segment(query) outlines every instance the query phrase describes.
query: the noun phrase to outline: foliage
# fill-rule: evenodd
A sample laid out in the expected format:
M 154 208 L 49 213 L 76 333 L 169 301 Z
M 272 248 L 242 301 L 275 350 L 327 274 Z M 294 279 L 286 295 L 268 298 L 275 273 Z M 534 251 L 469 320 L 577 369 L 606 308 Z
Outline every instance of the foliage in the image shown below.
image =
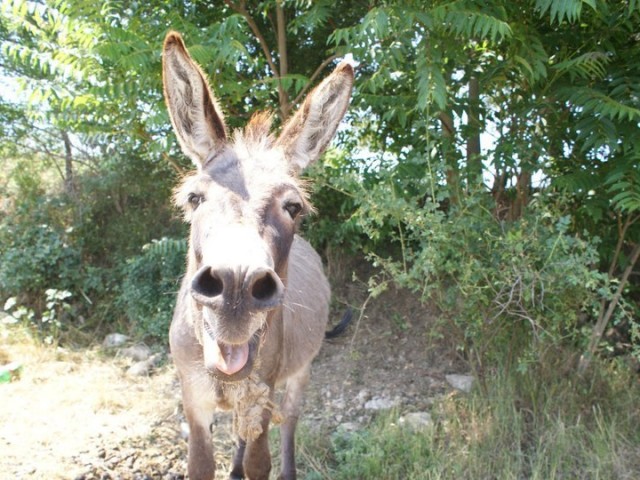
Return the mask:
M 32 332 L 36 338 L 50 345 L 59 342 L 62 329 L 65 327 L 69 317 L 72 313 L 72 307 L 68 300 L 73 296 L 71 292 L 65 290 L 47 289 L 45 292 L 45 308 L 40 317 L 31 309 L 22 305 L 18 305 L 16 297 L 12 297 L 8 298 L 4 305 L 4 311 L 8 313 L 12 320 L 12 323 L 20 323 Z
M 491 210 L 491 198 L 481 192 L 465 198 L 455 210 L 445 214 L 436 203 L 427 202 L 422 206 L 412 204 L 402 197 L 384 197 L 388 187 L 368 191 L 369 198 L 363 198 L 358 213 L 359 223 L 366 232 L 377 232 L 381 225 L 392 225 L 396 229 L 388 235 L 394 239 L 401 253 L 397 256 L 373 256 L 376 263 L 384 268 L 395 281 L 416 291 L 427 301 L 436 301 L 445 317 L 459 327 L 457 341 L 479 368 L 492 364 L 500 358 L 509 358 L 525 369 L 527 360 L 543 345 L 570 340 L 585 345 L 585 333 L 580 328 L 578 317 L 593 314 L 604 291 L 605 277 L 595 268 L 598 258 L 595 245 L 571 232 L 570 216 L 557 216 L 562 206 L 540 196 L 521 218 L 513 222 L 499 221 Z
M 13 207 L 10 215 L 3 216 L 0 220 L 0 244 L 4 247 L 0 251 L 0 289 L 6 296 L 17 297 L 20 303 L 25 303 L 31 308 L 41 309 L 45 291 L 48 287 L 63 290 L 71 289 L 79 280 L 81 261 L 80 253 L 73 239 L 73 230 L 65 216 L 65 199 L 44 196 L 39 190 L 40 184 L 36 181 L 40 176 L 38 169 L 22 161 L 9 176 L 16 188 Z M 10 189 L 9 181 L 4 185 Z
M 332 448 L 336 463 L 338 467 L 331 477 L 337 479 L 366 478 L 395 478 L 418 479 L 423 478 L 424 472 L 432 462 L 431 441 L 431 435 L 419 435 L 409 429 L 397 426 L 397 418 L 392 418 L 379 419 L 370 429 L 357 432 L 337 432 L 332 437 Z
M 33 196 L 44 220 L 9 203 L 1 237 L 3 296 L 24 294 L 25 303 L 41 309 L 46 288 L 72 291 L 74 302 L 97 301 L 94 312 L 123 313 L 112 308 L 125 263 L 153 238 L 178 238 L 184 231 L 173 219 L 168 200 L 170 188 L 188 167 L 172 136 L 161 92 L 160 51 L 162 38 L 170 28 L 180 30 L 221 100 L 232 128 L 243 124 L 256 109 L 269 108 L 283 121 L 313 85 L 347 51 L 358 62 L 356 87 L 347 127 L 339 132 L 338 148 L 325 155 L 325 166 L 309 173 L 315 182 L 313 199 L 320 213 L 305 228 L 319 247 L 364 251 L 385 266 L 393 279 L 429 294 L 439 289 L 465 301 L 454 307 L 444 294 L 441 302 L 460 332 L 475 347 L 494 328 L 528 324 L 526 338 L 583 338 L 575 320 L 579 315 L 586 324 L 607 322 L 611 305 L 618 327 L 626 325 L 628 336 L 640 330 L 632 318 L 638 304 L 637 277 L 626 273 L 639 235 L 637 125 L 640 118 L 640 48 L 635 36 L 640 24 L 639 3 L 565 0 L 475 2 L 468 0 L 357 2 L 267 0 L 258 2 L 230 1 L 216 7 L 198 3 L 64 0 L 44 3 L 15 0 L 2 3 L 0 49 L 2 74 L 17 91 L 0 102 L 0 153 L 7 166 L 29 156 L 58 178 L 63 187 L 46 186 Z M 49 246 L 52 255 L 32 265 L 33 257 Z M 563 201 L 539 206 L 535 193 L 543 199 L 561 197 Z M 551 287 L 566 274 L 571 280 L 557 289 Z M 11 279 L 6 264 L 15 265 L 19 275 Z M 54 230 L 46 232 L 35 226 L 47 224 Z M 610 294 L 620 282 L 620 296 Z M 23 246 L 32 254 L 18 257 Z M 27 272 L 36 272 L 29 285 Z
M 130 258 L 124 268 L 123 280 L 117 300 L 122 307 L 136 333 L 140 336 L 161 342 L 166 338 L 179 286 L 179 279 L 184 274 L 186 249 L 186 241 L 166 238 L 162 238 L 144 246 L 140 255 Z

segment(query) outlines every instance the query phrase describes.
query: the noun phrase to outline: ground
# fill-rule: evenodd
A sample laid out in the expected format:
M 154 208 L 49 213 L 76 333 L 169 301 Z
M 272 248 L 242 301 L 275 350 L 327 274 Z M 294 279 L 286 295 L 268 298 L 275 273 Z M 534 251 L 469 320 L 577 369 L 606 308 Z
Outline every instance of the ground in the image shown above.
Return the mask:
M 5 338 L 0 348 L 1 362 L 18 361 L 23 365 L 20 379 L 0 385 L 0 477 L 15 479 L 186 479 L 186 443 L 178 382 L 169 358 L 148 376 L 128 376 L 126 371 L 131 361 L 99 346 L 80 350 L 43 348 L 32 343 Z M 444 374 L 462 372 L 465 366 L 443 347 L 427 339 L 436 314 L 406 291 L 391 290 L 367 302 L 365 310 L 355 310 L 353 324 L 340 339 L 325 344 L 314 365 L 302 423 L 304 428 L 333 430 L 339 425 L 363 425 L 382 408 L 394 406 L 405 412 L 428 410 L 433 398 L 446 392 Z M 226 478 L 234 444 L 228 413 L 219 413 L 214 422 L 216 458 L 221 478 Z M 336 294 L 335 313 L 349 304 L 361 308 L 367 299 L 366 287 L 356 282 Z

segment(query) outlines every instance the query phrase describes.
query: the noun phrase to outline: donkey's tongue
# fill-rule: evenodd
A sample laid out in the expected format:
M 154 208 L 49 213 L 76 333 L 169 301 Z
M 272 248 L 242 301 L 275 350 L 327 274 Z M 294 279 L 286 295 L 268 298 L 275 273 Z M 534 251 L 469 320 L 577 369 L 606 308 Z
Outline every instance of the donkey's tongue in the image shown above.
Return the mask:
M 247 364 L 249 353 L 249 348 L 248 343 L 240 345 L 232 345 L 217 343 L 219 354 L 218 360 L 216 362 L 216 368 L 226 374 L 231 375 L 241 370 Z
M 223 373 L 228 375 L 232 375 L 242 369 L 247 364 L 249 353 L 249 347 L 248 343 L 240 345 L 230 345 L 215 341 L 207 334 L 205 334 L 204 350 L 205 364 L 209 367 L 213 366 Z

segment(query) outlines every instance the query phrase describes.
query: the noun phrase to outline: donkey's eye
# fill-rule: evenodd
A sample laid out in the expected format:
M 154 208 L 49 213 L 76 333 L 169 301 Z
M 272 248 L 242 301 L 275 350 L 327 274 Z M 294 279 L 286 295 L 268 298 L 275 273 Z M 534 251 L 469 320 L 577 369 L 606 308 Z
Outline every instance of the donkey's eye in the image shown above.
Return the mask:
M 204 195 L 200 194 L 192 193 L 190 193 L 188 197 L 188 201 L 189 203 L 194 209 L 198 207 L 200 204 L 204 202 Z
M 293 219 L 295 219 L 299 214 L 302 210 L 303 207 L 301 203 L 293 201 L 289 201 L 284 204 L 284 208 L 291 217 Z

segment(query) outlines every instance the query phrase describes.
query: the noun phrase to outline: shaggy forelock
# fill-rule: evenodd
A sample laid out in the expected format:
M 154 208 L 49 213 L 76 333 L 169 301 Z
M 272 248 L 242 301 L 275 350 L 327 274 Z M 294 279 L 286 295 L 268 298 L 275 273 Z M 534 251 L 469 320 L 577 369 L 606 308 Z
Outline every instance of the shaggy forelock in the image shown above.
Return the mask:
M 239 129 L 234 132 L 231 141 L 209 161 L 202 170 L 186 175 L 174 192 L 174 203 L 185 212 L 185 220 L 190 221 L 189 194 L 199 192 L 206 193 L 212 181 L 235 191 L 239 185 L 246 186 L 248 195 L 263 204 L 267 202 L 269 194 L 281 188 L 295 188 L 300 194 L 303 200 L 306 212 L 314 211 L 310 203 L 305 181 L 298 178 L 291 170 L 283 149 L 275 144 L 275 138 L 271 133 L 273 114 L 266 112 L 261 112 L 254 115 L 244 129 Z

